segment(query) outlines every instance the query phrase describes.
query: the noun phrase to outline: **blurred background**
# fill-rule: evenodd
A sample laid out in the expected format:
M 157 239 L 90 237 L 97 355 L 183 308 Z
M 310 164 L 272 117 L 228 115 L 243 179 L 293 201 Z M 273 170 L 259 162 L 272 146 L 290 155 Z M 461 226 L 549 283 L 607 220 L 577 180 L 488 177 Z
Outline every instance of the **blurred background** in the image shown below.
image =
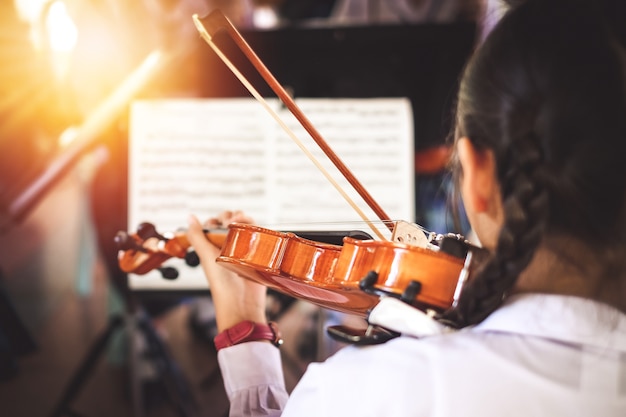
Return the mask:
M 452 185 L 446 170 L 454 94 L 459 74 L 472 49 L 504 9 L 498 2 L 475 0 L 405 0 L 401 1 L 311 0 L 3 0 L 0 4 L 0 370 L 0 404 L 5 416 L 69 415 L 70 404 L 86 415 L 227 415 L 227 405 L 210 340 L 215 328 L 208 294 L 133 294 L 117 264 L 116 232 L 127 229 L 128 108 L 134 99 L 190 97 L 246 97 L 246 92 L 199 37 L 190 16 L 220 8 L 240 30 L 277 78 L 290 87 L 296 97 L 350 97 L 405 96 L 411 98 L 415 120 L 416 219 L 408 219 L 436 232 L 469 233 L 461 212 L 460 223 L 453 222 L 450 204 Z M 272 314 L 281 322 L 287 342 L 283 350 L 288 387 L 293 387 L 310 360 L 320 360 L 340 347 L 324 339 L 323 324 L 348 319 L 275 293 Z M 128 345 L 140 353 L 140 370 L 129 368 Z M 98 353 L 80 377 L 71 379 L 88 353 Z M 129 333 L 124 331 L 129 316 L 149 328 Z M 99 350 L 97 341 L 105 334 L 106 339 Z

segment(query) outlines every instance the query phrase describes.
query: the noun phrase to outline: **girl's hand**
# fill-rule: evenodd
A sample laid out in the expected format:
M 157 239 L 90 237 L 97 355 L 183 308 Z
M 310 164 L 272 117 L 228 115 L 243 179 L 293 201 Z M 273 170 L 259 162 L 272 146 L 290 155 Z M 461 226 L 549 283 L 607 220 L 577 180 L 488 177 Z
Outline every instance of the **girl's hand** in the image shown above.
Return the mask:
M 240 211 L 226 211 L 217 216 L 206 221 L 203 226 L 194 215 L 190 216 L 187 235 L 188 240 L 198 254 L 203 269 L 208 281 L 216 312 L 216 324 L 219 332 L 229 328 L 244 320 L 251 320 L 258 323 L 266 323 L 266 287 L 260 284 L 244 278 L 216 264 L 215 259 L 219 256 L 220 250 L 206 239 L 203 228 L 227 227 L 232 222 L 253 224 L 253 220 Z

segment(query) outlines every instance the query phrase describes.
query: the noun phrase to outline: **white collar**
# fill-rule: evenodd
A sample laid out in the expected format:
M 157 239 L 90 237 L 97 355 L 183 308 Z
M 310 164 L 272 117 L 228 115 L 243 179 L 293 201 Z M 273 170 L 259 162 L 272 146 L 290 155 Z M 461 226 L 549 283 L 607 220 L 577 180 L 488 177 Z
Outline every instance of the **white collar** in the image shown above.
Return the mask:
M 501 332 L 521 334 L 545 338 L 563 342 L 603 348 L 607 347 L 626 352 L 626 314 L 604 304 L 579 297 L 543 294 L 523 294 L 509 297 L 504 304 L 481 323 L 463 331 L 482 332 Z M 391 297 L 383 297 L 377 306 L 373 308 L 368 317 L 368 322 L 412 337 L 422 337 L 452 332 L 453 330 L 442 325 L 423 312 L 401 301 Z
M 618 310 L 605 304 L 580 297 L 548 294 L 521 294 L 509 297 L 502 306 L 470 331 L 478 331 L 515 333 L 539 337 L 574 344 L 601 347 L 607 347 L 626 352 L 626 315 Z

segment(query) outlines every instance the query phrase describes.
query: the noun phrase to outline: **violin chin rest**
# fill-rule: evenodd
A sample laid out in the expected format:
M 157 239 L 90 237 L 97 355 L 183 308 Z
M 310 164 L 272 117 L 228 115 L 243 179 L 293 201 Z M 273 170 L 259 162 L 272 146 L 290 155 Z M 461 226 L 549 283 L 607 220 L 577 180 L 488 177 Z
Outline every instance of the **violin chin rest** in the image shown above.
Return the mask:
M 396 337 L 400 336 L 401 334 L 379 326 L 370 325 L 367 329 L 349 327 L 344 325 L 336 325 L 334 326 L 330 326 L 326 329 L 329 336 L 335 340 L 344 343 L 356 345 L 372 345 L 384 343 Z

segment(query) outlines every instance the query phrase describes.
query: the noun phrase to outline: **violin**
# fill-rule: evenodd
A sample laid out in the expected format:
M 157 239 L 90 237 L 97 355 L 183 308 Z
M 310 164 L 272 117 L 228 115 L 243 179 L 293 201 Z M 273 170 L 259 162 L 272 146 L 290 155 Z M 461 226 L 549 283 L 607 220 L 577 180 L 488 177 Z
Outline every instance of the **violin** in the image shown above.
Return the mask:
M 431 248 L 417 246 L 397 241 L 411 239 L 405 235 L 394 242 L 382 242 L 371 239 L 364 231 L 332 232 L 343 234 L 341 246 L 301 237 L 309 233 L 317 233 L 318 237 L 322 232 L 282 232 L 248 224 L 232 223 L 227 229 L 205 230 L 205 237 L 222 250 L 216 261 L 226 268 L 246 278 L 288 295 L 311 302 L 319 306 L 364 317 L 378 302 L 381 296 L 394 296 L 423 310 L 443 311 L 452 305 L 468 275 L 467 253 L 471 246 L 456 235 L 441 236 L 431 235 Z M 168 259 L 173 257 L 185 259 L 189 265 L 196 266 L 198 262 L 184 232 L 160 235 L 150 223 L 142 223 L 134 236 L 120 231 L 115 238 L 119 248 L 119 265 L 122 270 L 129 273 L 144 274 L 159 267 L 165 278 L 176 278 L 172 270 L 160 266 Z

